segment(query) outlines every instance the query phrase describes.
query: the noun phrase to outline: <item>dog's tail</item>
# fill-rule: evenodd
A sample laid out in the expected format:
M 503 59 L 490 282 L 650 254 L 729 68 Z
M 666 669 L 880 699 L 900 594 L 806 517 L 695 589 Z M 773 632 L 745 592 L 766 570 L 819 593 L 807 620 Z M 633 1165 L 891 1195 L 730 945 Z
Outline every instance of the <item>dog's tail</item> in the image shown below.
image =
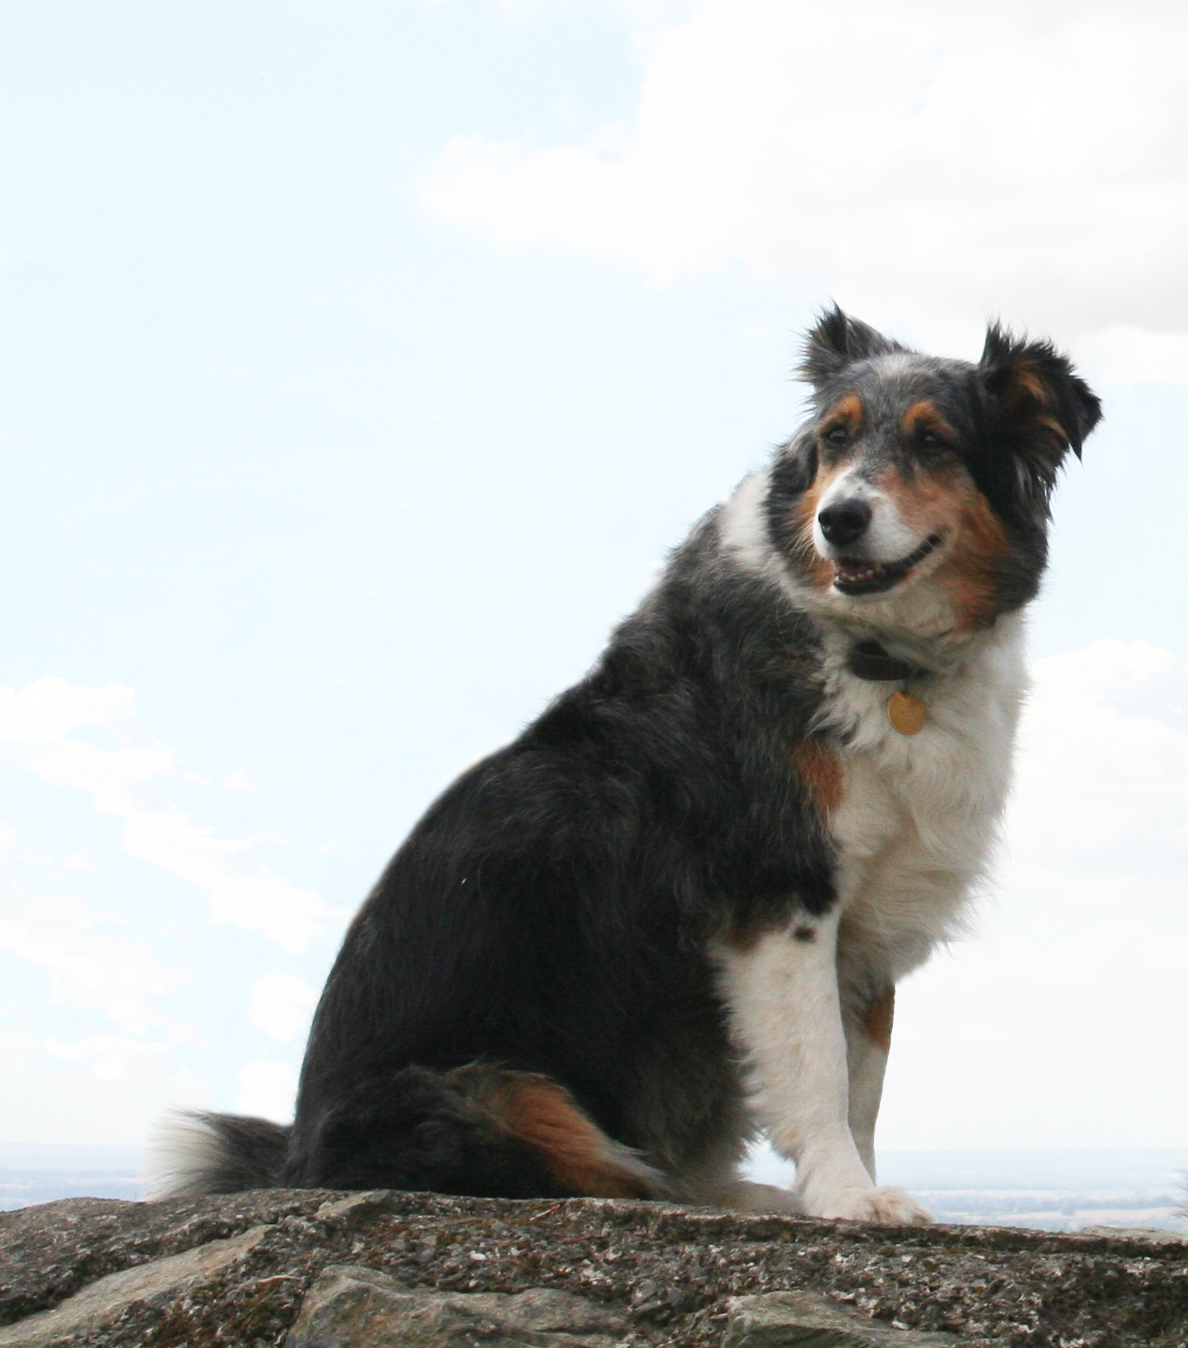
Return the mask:
M 154 1197 L 196 1196 L 275 1186 L 353 1190 L 389 1189 L 504 1198 L 605 1197 L 664 1198 L 673 1194 L 669 1181 L 632 1149 L 608 1137 L 560 1084 L 546 1076 L 477 1063 L 450 1070 L 408 1067 L 360 1081 L 321 1110 L 317 1124 L 294 1140 L 291 1128 L 258 1119 L 211 1113 L 190 1113 L 173 1117 L 160 1131 L 150 1164 Z
M 258 1118 L 201 1111 L 187 1111 L 171 1114 L 160 1124 L 150 1144 L 147 1171 L 150 1198 L 157 1199 L 221 1194 L 278 1186 L 287 1160 L 291 1128 Z
M 295 1144 L 287 1176 L 302 1187 L 415 1190 L 484 1197 L 541 1198 L 580 1196 L 615 1197 L 660 1197 L 668 1189 L 663 1177 L 634 1151 L 607 1136 L 561 1084 L 547 1076 L 480 1062 L 448 1070 L 410 1066 L 361 1080 L 322 1109 L 316 1128 L 305 1128 Z

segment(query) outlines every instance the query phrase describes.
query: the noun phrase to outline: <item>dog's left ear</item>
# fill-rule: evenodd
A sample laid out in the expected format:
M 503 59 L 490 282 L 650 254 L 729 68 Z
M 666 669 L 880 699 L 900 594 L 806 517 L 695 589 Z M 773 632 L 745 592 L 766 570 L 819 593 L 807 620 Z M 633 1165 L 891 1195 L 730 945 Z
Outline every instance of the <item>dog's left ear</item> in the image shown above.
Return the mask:
M 798 373 L 819 391 L 850 364 L 876 356 L 907 351 L 900 344 L 884 336 L 868 325 L 846 314 L 836 305 L 819 315 L 816 325 L 806 335 L 804 354 Z
M 1072 364 L 1047 341 L 1027 341 L 994 324 L 988 330 L 978 370 L 984 385 L 999 405 L 1013 449 L 1048 487 L 1054 483 L 1057 471 L 1070 447 L 1079 458 L 1083 442 L 1101 418 L 1101 402 L 1085 382 L 1075 374 Z

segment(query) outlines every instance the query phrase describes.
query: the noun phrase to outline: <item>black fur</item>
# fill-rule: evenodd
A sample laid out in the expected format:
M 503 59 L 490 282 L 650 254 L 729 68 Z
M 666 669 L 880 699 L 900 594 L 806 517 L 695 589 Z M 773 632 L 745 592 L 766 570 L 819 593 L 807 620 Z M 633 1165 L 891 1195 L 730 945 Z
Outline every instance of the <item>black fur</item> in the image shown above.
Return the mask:
M 820 392 L 843 370 L 857 362 L 888 354 L 906 352 L 907 348 L 881 334 L 866 324 L 845 314 L 837 305 L 820 316 L 817 324 L 808 335 L 804 355 L 799 370 L 802 377 Z
M 820 913 L 833 901 L 830 850 L 811 805 L 788 768 L 790 747 L 806 735 L 818 700 L 812 631 L 791 608 L 774 610 L 767 589 L 726 572 L 718 552 L 716 524 L 711 520 L 681 549 L 656 595 L 620 629 L 595 672 L 559 699 L 512 745 L 466 773 L 431 809 L 398 853 L 349 933 L 318 1010 L 303 1072 L 287 1184 L 342 1184 L 350 1149 L 326 1146 L 323 1119 L 361 1080 L 392 1079 L 411 1063 L 446 1070 L 480 1059 L 558 1078 L 608 1135 L 680 1171 L 717 1146 L 716 1123 L 737 1111 L 738 1085 L 704 948 L 707 937 L 725 930 L 743 931 L 783 917 L 796 907 Z M 654 1127 L 652 1101 L 668 1093 L 666 1064 L 680 1065 L 671 1088 L 681 1098 L 690 1072 L 699 1084 L 680 1121 Z
M 509 1136 L 482 1097 L 482 1087 L 499 1072 L 470 1067 L 444 1072 L 413 1066 L 352 1081 L 319 1112 L 310 1151 L 338 1158 L 332 1174 L 332 1187 L 350 1189 L 393 1188 L 478 1196 L 527 1197 L 565 1196 L 541 1156 Z M 285 1184 L 321 1184 L 316 1168 L 308 1179 L 292 1162 L 284 1173 Z
M 740 1080 L 706 948 L 711 937 L 738 940 L 795 914 L 820 915 L 834 902 L 833 852 L 817 810 L 790 762 L 794 747 L 812 738 L 822 699 L 819 626 L 777 583 L 739 567 L 721 548 L 718 512 L 711 512 L 674 556 L 657 588 L 615 634 L 594 672 L 558 699 L 512 744 L 465 773 L 427 812 L 392 861 L 350 928 L 315 1017 L 301 1079 L 296 1118 L 283 1160 L 273 1131 L 265 1143 L 224 1118 L 216 1124 L 249 1181 L 332 1187 L 417 1187 L 455 1193 L 552 1196 L 560 1187 L 538 1154 L 511 1139 L 474 1090 L 466 1065 L 543 1074 L 562 1083 L 606 1136 L 633 1149 L 674 1181 L 739 1150 L 747 1132 Z M 834 308 L 809 335 L 803 371 L 816 390 L 817 414 L 778 455 L 766 504 L 772 540 L 790 573 L 802 566 L 795 509 L 828 449 L 820 417 L 847 392 L 859 392 L 874 426 L 893 425 L 912 399 L 926 396 L 940 408 L 958 439 L 943 452 L 959 455 L 1005 528 L 1012 547 L 999 578 L 998 613 L 1018 607 L 1035 593 L 1046 557 L 1047 498 L 1064 443 L 1077 450 L 1099 415 L 1097 400 L 1051 347 L 991 330 L 980 365 L 917 356 Z M 935 448 L 887 441 L 908 472 L 924 470 Z

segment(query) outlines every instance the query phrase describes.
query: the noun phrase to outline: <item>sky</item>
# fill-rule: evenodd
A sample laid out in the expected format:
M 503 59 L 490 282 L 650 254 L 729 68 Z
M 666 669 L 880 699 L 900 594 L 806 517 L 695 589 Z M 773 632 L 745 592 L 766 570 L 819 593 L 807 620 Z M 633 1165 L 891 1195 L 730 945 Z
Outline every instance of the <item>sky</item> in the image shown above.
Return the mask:
M 434 3 L 9 0 L 0 5 L 0 1104 L 0 1142 L 141 1143 L 166 1106 L 200 1105 L 287 1118 L 309 1016 L 346 924 L 413 821 L 459 770 L 507 740 L 586 668 L 692 523 L 798 425 L 804 390 L 791 379 L 801 332 L 830 300 L 920 349 L 975 359 L 988 318 L 1054 338 L 1105 399 L 1106 420 L 1057 490 L 1051 575 L 1030 619 L 1035 679 L 1000 863 L 965 939 L 903 984 L 879 1141 L 888 1148 L 1185 1146 L 1188 1138 L 1188 978 L 1188 608 L 1179 589 L 1188 414 L 1188 90 L 1180 74 L 1188 11 L 1174 3 L 725 0 L 438 0 Z

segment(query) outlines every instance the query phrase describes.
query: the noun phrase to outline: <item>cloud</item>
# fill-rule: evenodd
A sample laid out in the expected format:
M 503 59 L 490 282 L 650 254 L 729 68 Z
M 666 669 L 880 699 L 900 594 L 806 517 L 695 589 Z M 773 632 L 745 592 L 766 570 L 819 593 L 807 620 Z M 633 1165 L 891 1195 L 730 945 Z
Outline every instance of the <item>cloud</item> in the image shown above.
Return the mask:
M 306 1034 L 317 1000 L 317 993 L 301 978 L 295 975 L 269 974 L 259 979 L 252 987 L 250 1017 L 251 1022 L 279 1041 L 290 1042 Z
M 1104 377 L 1120 383 L 1156 384 L 1188 387 L 1188 333 L 1152 332 L 1126 324 L 1119 324 L 1089 335 L 1078 343 L 1078 348 L 1087 364 L 1101 370 Z
M 139 1034 L 163 1026 L 176 1036 L 194 1041 L 196 1032 L 164 1014 L 153 1004 L 156 998 L 169 995 L 194 980 L 187 968 L 166 966 L 156 959 L 147 940 L 116 940 L 93 929 L 102 921 L 81 898 L 29 894 L 8 883 L 0 899 L 0 948 L 41 970 L 49 978 L 51 1002 L 83 1010 L 97 1010 L 126 1030 Z
M 889 1147 L 1180 1145 L 1188 1113 L 1188 1073 L 1182 1069 L 1188 953 L 1188 671 L 1168 652 L 1142 642 L 1098 641 L 1086 649 L 1039 661 L 1021 731 L 1016 784 L 1006 822 L 1007 845 L 993 900 L 983 906 L 976 938 L 940 955 L 902 986 L 880 1141 Z
M 61 677 L 44 677 L 20 690 L 0 687 L 0 744 L 21 744 L 36 745 L 61 741 L 72 730 L 82 726 L 98 726 L 127 729 L 135 724 L 134 694 L 132 689 L 114 683 L 101 688 L 74 686 Z
M 147 736 L 136 720 L 133 690 L 115 684 L 100 688 L 75 687 L 62 678 L 46 677 L 20 690 L 0 689 L 0 745 L 47 784 L 90 792 L 97 812 L 124 819 L 123 849 L 131 856 L 151 863 L 208 894 L 212 920 L 259 931 L 290 953 L 303 953 L 337 914 L 313 891 L 288 884 L 249 856 L 253 840 L 217 839 L 212 827 L 196 822 L 175 803 L 163 798 L 153 784 L 172 780 L 203 781 L 179 766 L 167 746 Z M 107 731 L 115 747 L 104 748 L 70 734 L 87 726 Z
M 288 1064 L 262 1060 L 249 1063 L 238 1073 L 239 1091 L 235 1106 L 237 1112 L 287 1123 L 293 1116 L 298 1080 L 296 1071 Z
M 210 1102 L 211 1085 L 175 1061 L 183 1047 L 208 1048 L 195 1026 L 166 1014 L 162 1002 L 193 981 L 191 970 L 158 959 L 146 932 L 128 933 L 127 922 L 74 891 L 98 866 L 87 853 L 64 847 L 61 859 L 32 854 L 13 830 L 0 822 L 0 950 L 46 976 L 51 1004 L 107 1017 L 112 1031 L 55 1036 L 42 1032 L 27 1006 L 12 999 L 0 1009 L 0 1077 L 9 1085 L 0 1135 L 18 1141 L 128 1140 L 144 1133 L 160 1110 Z M 211 920 L 259 931 L 290 953 L 302 953 L 335 915 L 314 892 L 286 883 L 252 858 L 253 839 L 223 840 L 170 799 L 170 784 L 208 782 L 179 765 L 169 748 L 147 734 L 138 721 L 131 689 L 77 687 L 60 678 L 43 678 L 23 689 L 0 688 L 0 760 L 27 770 L 48 786 L 87 793 L 98 813 L 122 820 L 122 851 L 163 869 L 206 893 Z M 280 1040 L 296 1039 L 308 1023 L 315 995 L 301 978 L 277 973 L 260 979 L 253 990 L 252 1020 Z M 290 1108 L 295 1077 L 292 1067 L 254 1064 L 245 1070 L 240 1092 L 267 1114 Z M 7 874 L 11 860 L 30 862 L 49 882 L 34 892 Z
M 1033 691 L 1024 717 L 1016 788 L 1007 824 L 1013 871 L 1060 871 L 1069 882 L 1112 872 L 1171 876 L 1179 883 L 1188 873 L 1188 735 L 1180 727 L 1188 701 L 1188 672 L 1166 651 L 1143 642 L 1097 641 L 1087 649 L 1046 659 L 1035 665 Z
M 737 264 L 792 284 L 810 301 L 833 296 L 881 321 L 967 329 L 990 313 L 1065 332 L 1094 333 L 1124 368 L 1147 350 L 1157 373 L 1182 381 L 1183 316 L 1188 305 L 1188 90 L 1180 65 L 1188 37 L 1188 11 L 1168 0 L 1055 0 L 1040 8 L 1020 0 L 974 7 L 935 0 L 843 0 L 828 6 L 785 0 L 703 0 L 688 20 L 661 28 L 647 47 L 640 98 L 632 123 L 608 125 L 581 141 L 551 146 L 493 141 L 473 132 L 452 139 L 417 186 L 421 206 L 430 217 L 473 231 L 507 252 L 543 247 L 645 272 L 654 283 Z
M 73 894 L 30 892 L 13 882 L 5 870 L 17 849 L 14 833 L 0 823 L 0 949 L 37 968 L 49 978 L 51 1002 L 81 1010 L 98 1010 L 124 1030 L 141 1035 L 154 1028 L 166 1028 L 173 1037 L 196 1043 L 194 1029 L 165 1015 L 154 1005 L 154 999 L 174 993 L 194 979 L 188 968 L 164 966 L 154 955 L 148 940 L 115 938 L 100 930 L 113 923 L 112 915 L 94 911 L 83 897 Z M 76 855 L 63 864 L 63 870 L 76 872 L 82 869 Z
M 125 1143 L 144 1138 L 167 1108 L 210 1107 L 210 1083 L 170 1061 L 174 1046 L 167 1042 L 148 1042 L 117 1034 L 85 1037 L 76 1041 L 57 1041 L 25 1027 L 0 1027 L 0 1077 L 5 1083 L 5 1104 L 0 1116 L 0 1141 L 27 1143 Z

